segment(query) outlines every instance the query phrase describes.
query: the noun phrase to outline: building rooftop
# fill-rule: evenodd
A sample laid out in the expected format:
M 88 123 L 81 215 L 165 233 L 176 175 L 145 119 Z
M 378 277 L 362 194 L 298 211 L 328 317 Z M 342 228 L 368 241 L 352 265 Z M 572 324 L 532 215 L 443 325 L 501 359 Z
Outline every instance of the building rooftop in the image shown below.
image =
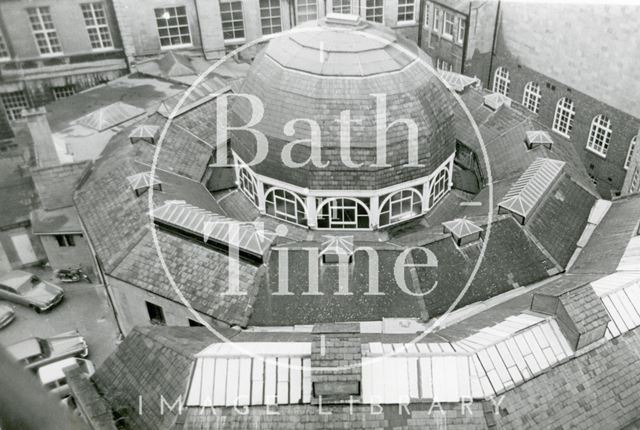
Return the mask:
M 416 45 L 382 25 L 360 20 L 352 25 L 336 24 L 328 18 L 301 24 L 296 30 L 272 39 L 256 57 L 246 77 L 239 87 L 239 92 L 257 97 L 264 105 L 264 117 L 254 128 L 265 134 L 269 142 L 266 160 L 251 167 L 256 173 L 303 188 L 331 190 L 346 189 L 363 190 L 380 189 L 433 173 L 455 150 L 452 122 L 454 100 L 431 66 L 431 60 Z M 292 169 L 283 163 L 281 155 L 285 143 L 310 138 L 309 124 L 299 120 L 290 134 L 286 129 L 286 123 L 297 118 L 311 118 L 319 125 L 322 161 L 329 161 L 329 167 L 322 168 L 310 163 L 301 168 Z M 376 136 L 377 104 L 381 107 L 385 102 L 388 124 L 399 119 L 411 119 L 417 127 L 417 159 L 424 167 L 409 166 L 409 132 L 406 126 L 391 127 L 386 135 L 388 168 L 376 167 L 378 140 Z M 343 162 L 336 150 L 340 145 L 341 135 L 340 113 L 346 110 L 352 112 L 350 127 L 350 144 L 354 158 L 364 166 L 356 169 Z M 254 158 L 256 151 L 253 136 L 247 133 L 231 133 L 231 147 L 246 163 Z M 230 122 L 245 125 L 251 117 L 253 107 L 243 98 L 234 100 Z M 308 159 L 310 145 L 302 142 L 291 156 L 296 163 Z M 386 99 L 378 102 L 373 93 L 386 93 Z
M 3 201 L 2 211 L 0 211 L 0 227 L 9 227 L 29 221 L 29 215 L 32 209 L 37 203 L 37 194 L 31 177 L 28 171 L 28 164 L 23 157 L 19 155 L 14 156 L 0 157 L 0 190 L 2 191 Z
M 438 415 L 444 409 L 448 426 L 455 422 L 464 428 L 493 429 L 539 425 L 546 427 L 560 423 L 581 428 L 602 427 L 621 428 L 637 421 L 640 399 L 632 389 L 640 380 L 640 373 L 631 365 L 640 345 L 640 314 L 623 314 L 619 293 L 633 307 L 640 304 L 640 272 L 614 272 L 604 275 L 565 274 L 535 289 L 532 293 L 559 297 L 569 319 L 583 334 L 609 321 L 610 330 L 585 347 L 576 348 L 568 340 L 560 322 L 561 315 L 543 315 L 504 303 L 489 307 L 468 318 L 476 321 L 466 335 L 450 337 L 446 332 L 455 332 L 456 325 L 468 325 L 465 320 L 439 331 L 416 343 L 409 343 L 412 335 L 367 333 L 357 325 L 316 324 L 311 332 L 225 331 L 234 344 L 219 343 L 204 328 L 137 328 L 98 371 L 93 379 L 115 410 L 129 412 L 124 420 L 143 426 L 138 415 L 134 413 L 140 380 L 152 381 L 143 374 L 125 369 L 141 369 L 158 376 L 157 366 L 173 365 L 165 382 L 172 389 L 163 391 L 170 405 L 179 395 L 185 408 L 180 416 L 173 412 L 159 421 L 157 410 L 147 410 L 146 426 L 200 429 L 213 425 L 270 428 L 305 425 L 310 428 L 342 428 L 341 416 L 353 423 L 355 412 L 366 425 L 388 427 L 393 423 L 409 428 L 437 425 L 445 418 Z M 362 385 L 355 405 L 342 404 L 341 396 L 331 398 L 334 389 L 346 390 L 353 380 Z M 314 372 L 312 368 L 322 366 L 335 367 L 351 361 L 362 361 L 363 367 L 354 372 L 340 371 Z M 235 394 L 246 395 L 240 403 L 248 405 L 247 414 L 234 414 L 229 399 L 235 399 Z M 331 421 L 318 412 L 318 392 L 326 393 L 322 409 L 333 413 Z M 474 399 L 469 406 L 473 413 L 461 414 L 458 401 L 468 396 Z M 368 403 L 385 404 L 380 415 L 367 413 Z M 410 414 L 397 415 L 397 404 L 409 400 Z M 488 397 L 505 394 L 495 414 Z M 434 400 L 442 404 L 437 413 L 426 413 Z M 265 404 L 272 404 L 279 415 L 265 414 Z M 484 314 L 496 316 L 492 322 L 477 324 Z M 632 237 L 617 236 L 617 240 L 626 247 Z M 239 384 L 231 386 L 218 381 L 237 378 Z M 282 377 L 279 369 L 291 366 L 293 370 Z M 320 347 L 320 336 L 326 337 L 326 351 Z M 607 218 L 616 214 L 610 211 L 601 222 L 606 227 Z M 131 376 L 116 377 L 121 371 Z M 390 351 L 395 355 L 379 359 Z

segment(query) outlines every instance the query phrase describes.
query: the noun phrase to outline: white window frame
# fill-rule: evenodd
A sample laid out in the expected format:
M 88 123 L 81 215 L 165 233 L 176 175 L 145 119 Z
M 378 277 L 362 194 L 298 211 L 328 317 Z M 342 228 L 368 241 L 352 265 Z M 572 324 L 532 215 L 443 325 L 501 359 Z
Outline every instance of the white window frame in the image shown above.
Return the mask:
M 187 11 L 187 7 L 183 5 L 175 6 L 156 8 L 154 10 L 156 21 L 156 25 L 158 33 L 161 49 L 166 50 L 193 46 L 193 40 L 191 34 L 191 30 Z M 173 43 L 172 39 L 176 37 L 180 39 L 180 43 Z M 178 34 L 172 35 L 171 33 L 171 29 L 177 29 Z M 173 19 L 177 20 L 176 24 L 169 24 L 169 20 Z M 182 17 L 187 22 L 182 24 L 179 21 Z M 163 35 L 161 30 L 166 30 L 167 34 Z M 163 40 L 169 41 L 169 44 L 163 44 Z M 183 41 L 184 37 L 188 37 L 188 42 Z M 170 18 L 163 18 L 168 13 Z M 158 15 L 159 11 L 161 11 L 162 15 Z M 179 12 L 180 8 L 184 13 Z M 165 22 L 161 24 L 160 20 Z M 186 28 L 186 33 L 183 32 Z
M 295 0 L 296 23 L 301 25 L 301 23 L 318 19 L 318 7 L 317 0 Z M 300 10 L 304 8 L 303 12 Z
M 240 167 L 238 171 L 238 184 L 240 189 L 252 202 L 255 206 L 259 206 L 258 187 L 258 183 L 254 175 L 248 169 L 244 167 Z
M 332 13 L 346 14 L 350 14 L 351 12 L 351 0 L 332 0 Z
M 365 230 L 370 230 L 371 220 L 371 215 L 368 207 L 360 198 L 344 197 L 326 198 L 318 205 L 317 213 L 318 227 L 319 230 L 334 229 Z M 337 212 L 341 211 L 344 215 L 344 211 L 350 211 L 354 209 L 355 220 L 351 221 L 343 220 L 338 220 Z M 357 227 L 360 220 L 366 216 L 367 220 L 367 227 Z M 327 217 L 328 227 L 319 227 L 320 220 L 325 220 Z M 329 215 L 322 214 L 326 206 Z
M 628 170 L 632 160 L 635 148 L 637 145 L 638 136 L 636 135 L 631 139 L 628 150 L 624 165 L 624 170 Z
M 384 23 L 384 0 L 366 0 L 365 9 L 365 17 L 367 21 L 380 23 Z
M 398 0 L 397 25 L 412 25 L 416 23 L 416 0 Z M 411 18 L 406 20 L 409 16 L 410 13 Z
M 282 31 L 282 17 L 280 0 L 259 0 L 260 13 L 261 29 L 263 35 L 278 33 Z M 277 24 L 273 22 L 277 20 Z
M 523 93 L 522 105 L 530 111 L 537 114 L 539 112 L 541 96 L 541 90 L 540 86 L 537 82 L 531 81 L 526 84 Z
M 458 20 L 458 26 L 456 38 L 456 42 L 461 45 L 465 44 L 464 43 L 465 36 L 466 30 L 466 18 L 459 17 Z
M 429 28 L 431 21 L 430 16 L 432 8 L 431 3 L 427 1 L 426 3 L 425 1 L 425 10 L 423 26 L 426 28 Z
M 29 7 L 27 10 L 32 31 L 40 56 L 45 57 L 58 56 L 63 55 L 63 49 L 55 27 L 49 6 L 39 6 L 37 7 Z M 41 45 L 39 41 L 45 42 Z M 40 40 L 37 36 L 41 36 Z
M 602 157 L 606 157 L 611 139 L 612 132 L 611 121 L 605 114 L 599 114 L 594 117 L 591 124 L 586 148 L 590 151 Z
M 437 58 L 436 63 L 436 69 L 438 70 L 449 71 L 453 71 L 453 65 L 447 61 Z
M 18 91 L 8 92 L 4 93 L 0 93 L 0 102 L 2 102 L 5 111 L 9 119 L 13 121 L 19 120 L 23 117 L 21 113 L 23 109 L 30 109 L 30 104 L 26 94 L 24 90 L 20 90 Z
M 443 37 L 453 40 L 455 28 L 455 14 L 448 11 L 444 11 L 443 30 Z M 448 28 L 449 25 L 449 30 Z
M 246 40 L 246 29 L 244 19 L 243 0 L 220 0 L 220 6 L 222 27 L 224 43 L 227 44 L 235 44 L 243 42 Z M 235 18 L 234 15 L 239 12 L 242 17 L 239 19 Z M 225 25 L 229 26 L 225 29 Z M 230 33 L 231 37 L 227 37 Z
M 563 98 L 559 99 L 556 105 L 552 130 L 569 139 L 573 127 L 573 123 L 575 116 L 575 106 L 572 100 L 564 96 Z
M 89 3 L 84 3 L 80 4 L 90 42 L 93 51 L 104 51 L 114 49 L 114 46 L 108 21 L 107 8 L 103 2 L 93 2 Z
M 55 100 L 57 100 L 71 96 L 75 94 L 76 93 L 75 86 L 73 85 L 64 85 L 66 86 L 53 87 L 51 88 Z
M 434 6 L 433 22 L 433 26 L 432 31 L 439 33 L 441 32 L 442 23 L 443 19 L 443 11 L 441 8 L 437 7 Z
M 295 224 L 305 226 L 307 225 L 306 205 L 303 199 L 295 193 L 282 188 L 272 187 L 265 193 L 265 210 L 267 214 L 279 219 Z M 286 210 L 291 204 L 293 208 L 293 212 L 283 211 L 281 209 L 283 203 Z M 269 209 L 273 209 L 272 213 Z
M 431 208 L 435 206 L 444 196 L 449 190 L 449 171 L 446 167 L 439 172 L 431 182 L 429 200 L 429 207 Z
M 11 57 L 6 40 L 3 33 L 0 30 L 0 62 L 5 61 L 11 60 Z
M 509 70 L 504 67 L 500 67 L 496 69 L 494 75 L 493 88 L 493 92 L 501 94 L 508 97 L 510 84 L 510 75 Z
M 634 193 L 639 190 L 640 184 L 640 166 L 636 166 L 632 178 L 629 189 L 629 193 Z
M 400 190 L 387 196 L 382 202 L 380 206 L 379 221 L 379 227 L 383 227 L 391 225 L 413 218 L 422 214 L 422 194 L 414 188 Z M 408 203 L 409 210 L 404 212 L 403 206 Z M 382 222 L 383 216 L 388 216 L 388 222 Z

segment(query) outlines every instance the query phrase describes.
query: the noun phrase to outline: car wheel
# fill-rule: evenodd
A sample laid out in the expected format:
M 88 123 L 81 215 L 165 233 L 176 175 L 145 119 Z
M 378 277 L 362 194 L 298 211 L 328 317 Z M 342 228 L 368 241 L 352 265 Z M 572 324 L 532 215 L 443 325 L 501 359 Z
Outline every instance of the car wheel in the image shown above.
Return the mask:
M 41 309 L 36 306 L 32 306 L 32 307 L 35 311 L 37 313 L 42 313 L 42 309 Z

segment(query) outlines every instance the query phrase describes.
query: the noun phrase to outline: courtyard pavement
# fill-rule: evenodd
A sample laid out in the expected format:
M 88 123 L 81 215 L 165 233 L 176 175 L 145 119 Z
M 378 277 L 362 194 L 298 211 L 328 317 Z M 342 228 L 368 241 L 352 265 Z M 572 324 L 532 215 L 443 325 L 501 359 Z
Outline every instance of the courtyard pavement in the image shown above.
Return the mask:
M 29 337 L 48 337 L 71 330 L 76 329 L 84 336 L 89 347 L 89 358 L 97 367 L 116 349 L 118 337 L 118 329 L 103 286 L 85 282 L 71 283 L 63 283 L 53 280 L 54 283 L 62 287 L 65 293 L 64 299 L 58 306 L 47 312 L 39 314 L 27 307 L 11 303 L 16 312 L 16 318 L 10 325 L 0 330 L 0 345 L 5 346 Z M 53 276 L 51 272 L 36 268 L 31 268 L 26 270 L 37 275 L 46 280 L 52 280 Z

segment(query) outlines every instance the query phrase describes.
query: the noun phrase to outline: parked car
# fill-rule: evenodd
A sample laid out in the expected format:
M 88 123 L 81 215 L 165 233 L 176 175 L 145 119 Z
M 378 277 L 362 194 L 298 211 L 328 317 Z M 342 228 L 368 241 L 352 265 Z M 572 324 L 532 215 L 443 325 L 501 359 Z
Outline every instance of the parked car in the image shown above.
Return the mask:
M 67 332 L 46 339 L 34 337 L 22 340 L 7 347 L 7 351 L 18 361 L 24 365 L 27 369 L 35 370 L 44 365 L 70 357 L 87 357 L 89 352 L 85 339 L 81 336 L 77 330 Z
M 95 371 L 94 365 L 91 361 L 75 357 L 71 357 L 43 366 L 38 369 L 38 376 L 42 385 L 51 392 L 63 398 L 68 396 L 71 394 L 67 382 L 66 377 L 63 369 L 74 366 L 79 366 L 83 372 L 89 376 L 93 375 Z
M 32 274 L 24 271 L 15 270 L 0 277 L 0 299 L 11 301 L 20 304 L 32 307 L 38 312 L 42 312 L 50 309 L 62 301 L 64 293 L 61 288 L 49 282 L 44 281 Z
M 15 313 L 14 308 L 6 304 L 0 303 L 0 329 L 4 328 L 12 322 L 15 318 Z

